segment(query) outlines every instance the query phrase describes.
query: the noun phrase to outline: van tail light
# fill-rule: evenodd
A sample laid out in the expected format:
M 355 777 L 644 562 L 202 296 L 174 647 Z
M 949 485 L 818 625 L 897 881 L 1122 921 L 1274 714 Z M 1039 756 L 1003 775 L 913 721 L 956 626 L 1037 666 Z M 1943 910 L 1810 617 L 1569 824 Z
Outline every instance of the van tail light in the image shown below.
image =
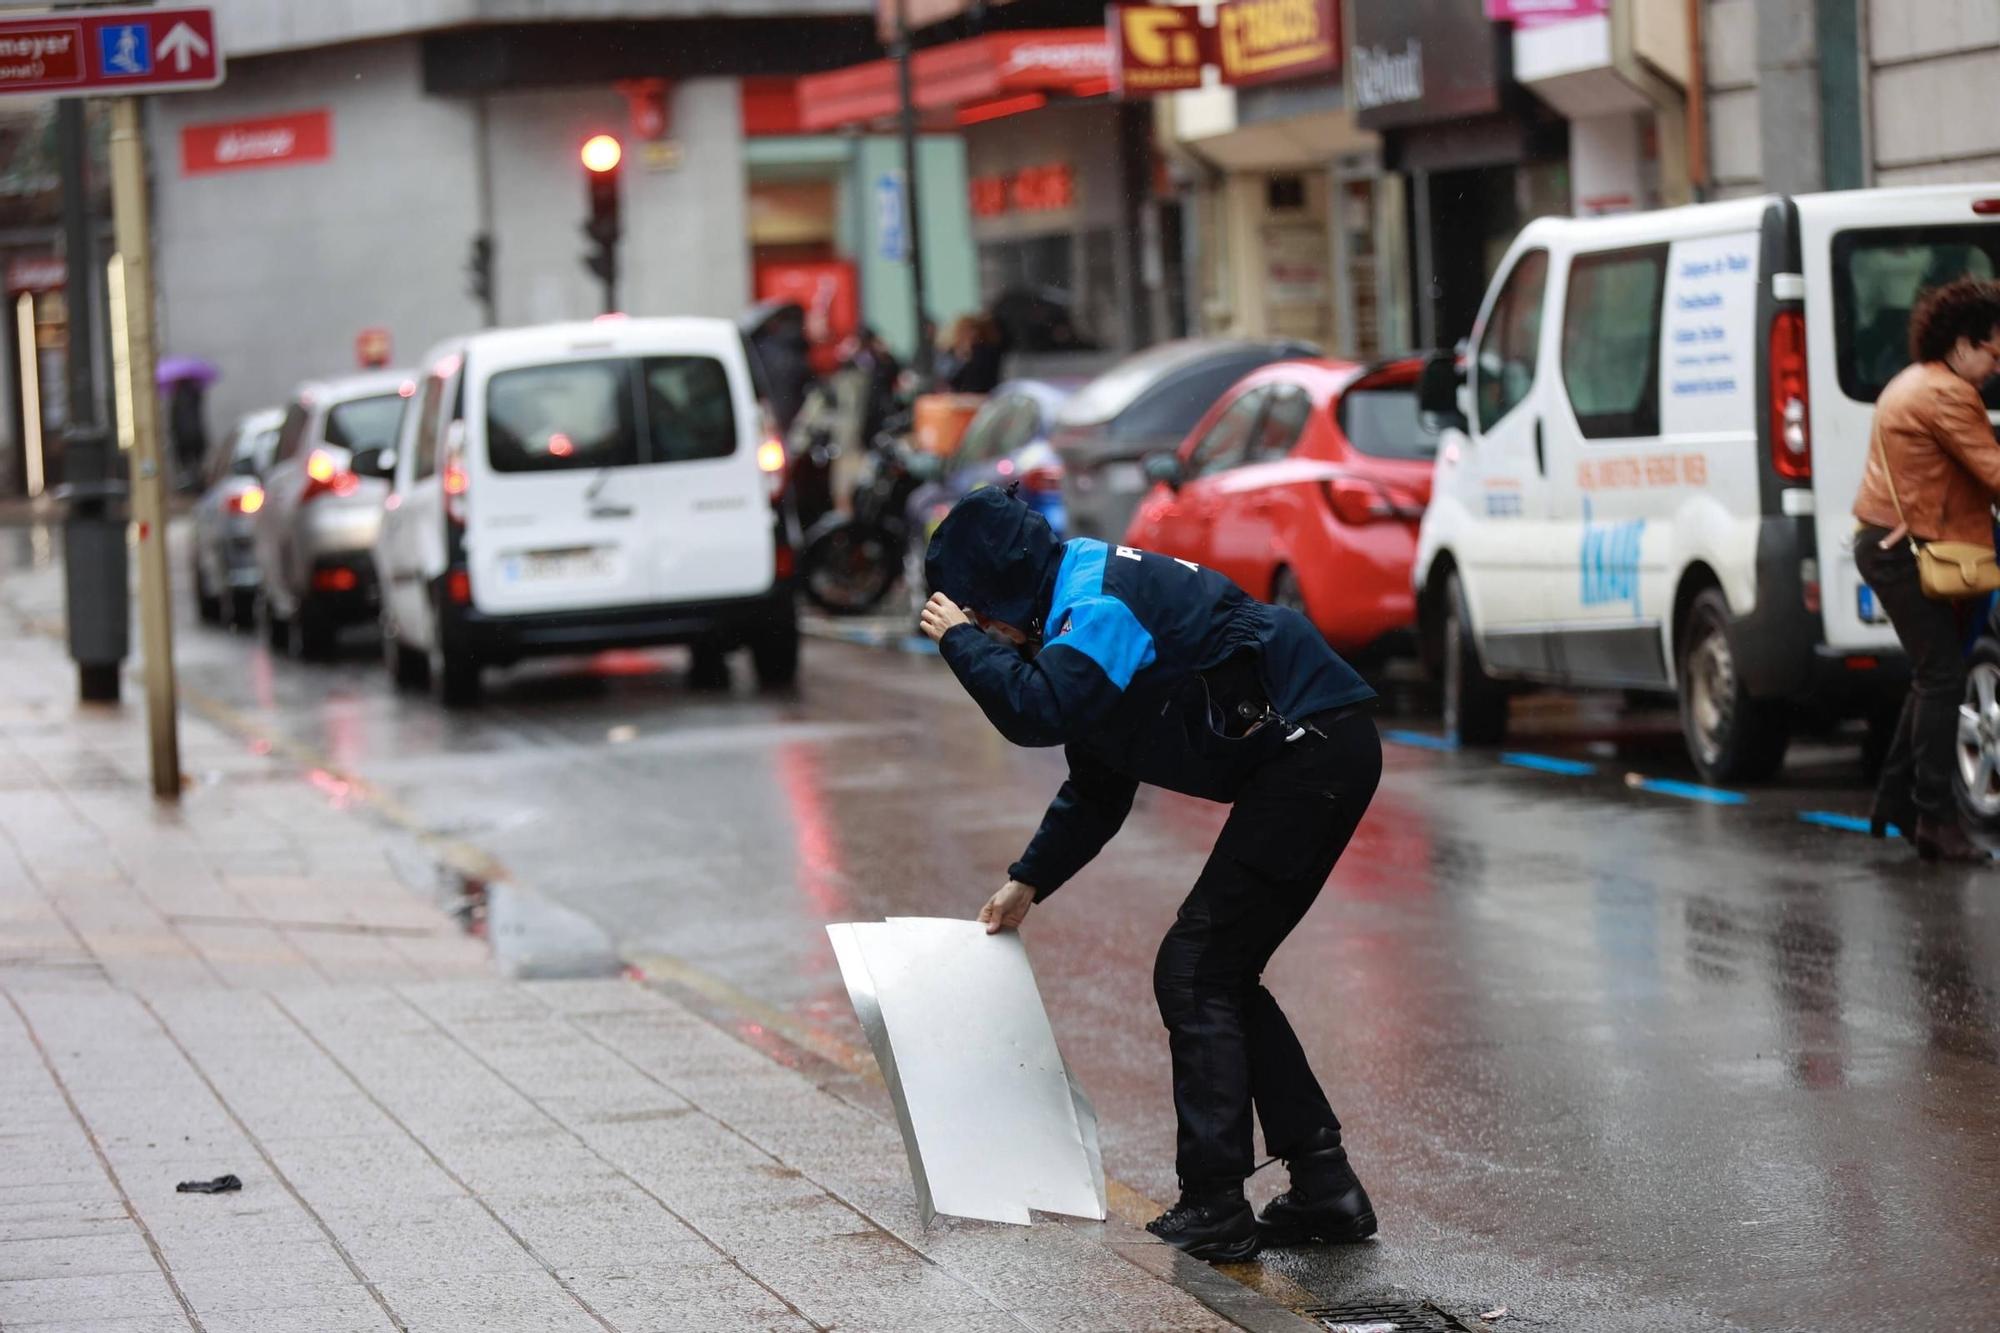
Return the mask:
M 446 576 L 446 596 L 452 604 L 458 606 L 470 605 L 472 597 L 469 572 L 463 568 L 453 568 Z
M 780 541 L 775 547 L 774 571 L 776 579 L 790 579 L 795 574 L 796 562 L 795 552 L 788 542 Z
M 265 494 L 261 486 L 252 486 L 227 498 L 226 507 L 232 514 L 252 515 L 260 511 L 264 504 Z
M 1337 519 L 1353 527 L 1385 522 L 1408 522 L 1422 519 L 1425 506 L 1419 498 L 1408 492 L 1351 475 L 1337 475 L 1320 483 L 1327 502 Z
M 789 458 L 784 443 L 773 434 L 758 447 L 757 464 L 766 481 L 768 497 L 774 505 L 781 499 L 789 478 Z
M 1972 203 L 1972 208 L 1975 215 L 1984 216 L 2000 216 L 2000 198 L 1982 198 Z
M 1808 482 L 1812 476 L 1812 462 L 1804 313 L 1798 309 L 1781 310 L 1773 317 L 1769 337 L 1770 449 L 1773 468 L 1781 479 Z
M 447 521 L 460 528 L 465 527 L 469 489 L 469 475 L 465 466 L 462 451 L 455 446 L 447 450 L 440 473 Z
M 347 496 L 354 494 L 359 488 L 360 478 L 347 469 L 330 454 L 322 450 L 315 449 L 309 454 L 306 465 L 307 482 L 298 502 L 304 504 L 326 495 Z
M 1047 495 L 1058 494 L 1062 489 L 1064 470 L 1060 464 L 1047 464 L 1028 469 L 1022 476 L 1020 483 L 1024 491 L 1035 494 Z

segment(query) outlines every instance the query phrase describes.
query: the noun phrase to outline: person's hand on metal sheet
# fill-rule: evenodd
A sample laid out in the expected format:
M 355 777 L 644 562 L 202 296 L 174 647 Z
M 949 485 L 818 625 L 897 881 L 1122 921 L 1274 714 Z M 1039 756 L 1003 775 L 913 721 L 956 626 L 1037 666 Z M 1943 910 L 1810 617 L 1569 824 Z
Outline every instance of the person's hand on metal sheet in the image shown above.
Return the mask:
M 933 593 L 920 613 L 919 626 L 922 633 L 935 642 L 940 641 L 949 630 L 959 625 L 971 622 L 962 609 L 943 593 Z
M 987 934 L 995 934 L 1004 929 L 1018 928 L 1025 920 L 1035 901 L 1035 891 L 1031 886 L 1010 879 L 1003 888 L 995 893 L 981 909 L 978 920 L 986 926 Z

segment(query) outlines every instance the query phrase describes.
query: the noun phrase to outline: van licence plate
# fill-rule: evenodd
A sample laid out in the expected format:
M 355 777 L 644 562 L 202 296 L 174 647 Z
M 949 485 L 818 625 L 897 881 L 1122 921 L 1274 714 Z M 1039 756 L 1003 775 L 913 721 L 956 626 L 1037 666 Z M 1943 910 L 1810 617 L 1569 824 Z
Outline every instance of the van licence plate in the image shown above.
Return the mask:
M 1871 587 L 1865 584 L 1857 586 L 1857 610 L 1860 621 L 1868 625 L 1881 625 L 1889 623 L 1889 619 L 1882 609 Z
M 529 551 L 507 557 L 503 563 L 503 574 L 509 582 L 528 583 L 600 579 L 608 577 L 615 571 L 612 552 L 598 546 L 555 550 Z

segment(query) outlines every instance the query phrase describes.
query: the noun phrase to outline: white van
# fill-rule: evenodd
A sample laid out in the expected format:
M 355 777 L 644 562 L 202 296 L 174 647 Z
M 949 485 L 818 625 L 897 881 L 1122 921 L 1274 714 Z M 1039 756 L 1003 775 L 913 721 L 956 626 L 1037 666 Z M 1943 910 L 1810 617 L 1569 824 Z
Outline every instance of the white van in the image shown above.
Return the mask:
M 769 438 L 740 335 L 728 320 L 631 318 L 487 332 L 447 341 L 428 353 L 401 433 L 376 558 L 382 584 L 385 657 L 399 684 L 415 686 L 428 677 L 447 703 L 476 697 L 481 671 L 533 655 L 676 643 L 694 646 L 696 683 L 726 683 L 725 651 L 747 647 L 763 686 L 786 686 L 796 675 L 799 645 L 792 584 L 794 533 L 782 500 L 784 449 Z
M 1908 674 L 1894 635 L 1856 569 L 1849 546 L 1875 397 L 1905 362 L 1908 311 L 1921 288 L 1965 274 L 1991 278 L 2000 268 L 2000 183 L 1750 199 L 1608 218 L 1533 222 L 1512 245 L 1484 301 L 1462 372 L 1444 355 L 1426 365 L 1423 406 L 1448 418 L 1415 565 L 1423 643 L 1445 686 L 1446 726 L 1468 744 L 1501 739 L 1513 682 L 1678 693 L 1688 750 L 1708 782 L 1754 780 L 1778 769 L 1801 704 L 1825 717 L 1871 712 Z

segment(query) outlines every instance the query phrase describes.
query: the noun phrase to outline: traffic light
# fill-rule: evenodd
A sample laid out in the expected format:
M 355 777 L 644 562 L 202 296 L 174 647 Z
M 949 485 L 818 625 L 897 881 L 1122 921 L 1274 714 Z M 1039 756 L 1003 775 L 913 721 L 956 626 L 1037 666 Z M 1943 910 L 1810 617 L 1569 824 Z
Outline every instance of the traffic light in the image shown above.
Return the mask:
M 581 148 L 581 159 L 585 170 L 589 215 L 583 231 L 594 247 L 585 257 L 586 266 L 604 283 L 604 312 L 615 312 L 618 269 L 617 245 L 622 235 L 620 182 L 621 145 L 614 136 L 599 134 L 588 139 Z
M 494 244 L 490 234 L 482 232 L 473 236 L 466 270 L 468 281 L 468 294 L 480 304 L 484 313 L 486 325 L 495 324 L 493 271 L 494 257 Z

